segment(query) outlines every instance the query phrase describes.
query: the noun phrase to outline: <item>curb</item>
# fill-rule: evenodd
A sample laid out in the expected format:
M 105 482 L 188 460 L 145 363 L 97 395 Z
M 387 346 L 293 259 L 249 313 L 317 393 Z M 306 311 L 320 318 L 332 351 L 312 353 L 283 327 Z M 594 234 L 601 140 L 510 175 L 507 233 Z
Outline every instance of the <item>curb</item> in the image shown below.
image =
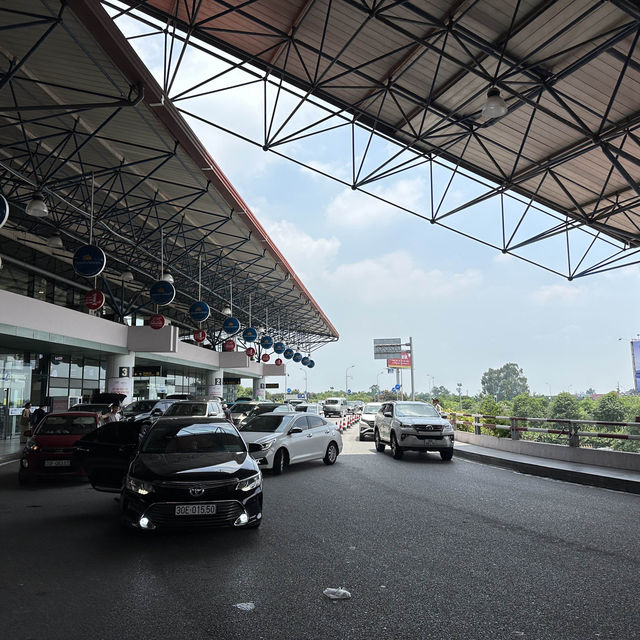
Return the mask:
M 522 473 L 542 477 L 546 477 L 574 483 L 636 494 L 640 494 L 640 481 L 636 481 L 607 475 L 600 475 L 582 471 L 520 461 L 482 453 L 466 451 L 461 447 L 455 449 L 455 456 L 510 469 Z

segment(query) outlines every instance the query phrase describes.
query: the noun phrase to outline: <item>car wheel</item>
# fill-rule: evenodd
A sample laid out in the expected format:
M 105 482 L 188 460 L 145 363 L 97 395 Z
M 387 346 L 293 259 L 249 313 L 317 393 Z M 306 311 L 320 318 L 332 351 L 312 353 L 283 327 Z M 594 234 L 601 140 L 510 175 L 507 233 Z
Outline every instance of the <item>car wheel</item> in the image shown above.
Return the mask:
M 452 459 L 454 450 L 452 446 L 451 448 L 442 450 L 440 452 L 441 459 L 444 461 L 449 461 Z
M 380 440 L 379 431 L 376 429 L 374 436 L 375 445 L 377 453 L 378 452 L 384 452 L 385 448 L 385 444 Z
M 403 451 L 397 442 L 397 438 L 393 432 L 391 435 L 391 448 L 392 454 L 394 459 L 401 459 L 403 455 Z
M 335 442 L 330 442 L 327 448 L 325 456 L 324 455 L 323 462 L 327 465 L 331 465 L 335 463 L 337 459 L 338 455 L 338 448 Z
M 273 466 L 273 474 L 277 475 L 281 474 L 284 470 L 286 463 L 285 454 L 284 449 L 280 448 L 276 453 L 274 457 Z

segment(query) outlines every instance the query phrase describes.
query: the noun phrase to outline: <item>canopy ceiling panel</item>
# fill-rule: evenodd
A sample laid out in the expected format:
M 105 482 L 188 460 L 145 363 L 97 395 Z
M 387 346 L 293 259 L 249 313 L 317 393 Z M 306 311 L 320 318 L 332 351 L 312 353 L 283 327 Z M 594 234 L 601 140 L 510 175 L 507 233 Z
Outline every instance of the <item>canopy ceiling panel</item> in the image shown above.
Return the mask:
M 630 0 L 256 0 L 237 3 L 225 0 L 102 0 L 116 19 L 133 17 L 174 42 L 175 52 L 168 65 L 179 68 L 179 50 L 194 46 L 217 57 L 267 83 L 284 88 L 354 125 L 364 128 L 427 160 L 485 181 L 488 190 L 531 200 L 539 214 L 551 214 L 551 225 L 557 224 L 558 214 L 566 220 L 563 232 L 580 232 L 611 244 L 615 258 L 592 267 L 564 274 L 572 278 L 636 262 L 640 236 L 632 221 L 640 211 L 634 203 L 639 194 L 640 166 L 636 153 L 640 130 L 640 46 L 640 7 Z M 488 89 L 497 88 L 506 102 L 507 114 L 495 117 L 482 116 Z M 387 167 L 364 178 L 356 168 L 351 188 L 362 189 L 373 179 L 387 179 L 392 173 Z M 276 135 L 252 142 L 268 149 L 285 143 Z M 432 211 L 431 222 L 440 223 L 439 215 Z M 170 87 L 165 87 L 167 100 L 171 100 Z M 495 247 L 510 253 L 511 246 Z
M 202 288 L 202 297 L 212 305 L 211 333 L 223 323 L 222 308 L 232 303 L 243 325 L 252 322 L 280 332 L 308 351 L 338 338 L 337 332 L 240 197 L 178 113 L 162 100 L 162 90 L 98 3 L 49 0 L 16 0 L 0 5 L 0 141 L 0 188 L 11 204 L 11 217 L 1 232 L 8 241 L 42 247 L 53 233 L 60 233 L 66 247 L 57 253 L 61 269 L 70 274 L 69 263 L 74 250 L 92 238 L 108 255 L 107 278 L 117 282 L 124 270 L 134 270 L 140 295 L 165 271 L 172 272 L 178 292 L 174 309 L 180 320 L 189 322 L 185 313 Z M 25 214 L 25 206 L 36 189 L 44 193 L 51 215 L 37 219 Z

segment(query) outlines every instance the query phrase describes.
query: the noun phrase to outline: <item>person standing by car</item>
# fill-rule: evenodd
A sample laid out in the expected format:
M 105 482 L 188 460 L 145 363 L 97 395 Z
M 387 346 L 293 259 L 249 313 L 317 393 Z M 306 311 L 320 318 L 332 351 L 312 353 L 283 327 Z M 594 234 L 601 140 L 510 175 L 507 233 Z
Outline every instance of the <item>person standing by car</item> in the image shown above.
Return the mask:
M 444 413 L 443 412 L 443 409 L 439 402 L 439 399 L 437 398 L 433 398 L 432 403 L 434 407 L 438 412 L 440 414 Z
M 102 424 L 106 424 L 111 422 L 120 421 L 119 404 L 117 403 L 112 403 L 108 412 L 101 414 Z
M 225 419 L 232 424 L 234 424 L 232 418 L 231 411 L 226 403 L 223 403 L 222 407 L 224 412 Z
M 30 420 L 30 424 L 32 428 L 35 428 L 46 414 L 45 408 L 41 405 L 32 413 Z
M 26 402 L 20 416 L 19 424 L 21 436 L 21 443 L 22 441 L 26 442 L 26 438 L 25 432 L 30 429 L 31 411 L 31 402 Z

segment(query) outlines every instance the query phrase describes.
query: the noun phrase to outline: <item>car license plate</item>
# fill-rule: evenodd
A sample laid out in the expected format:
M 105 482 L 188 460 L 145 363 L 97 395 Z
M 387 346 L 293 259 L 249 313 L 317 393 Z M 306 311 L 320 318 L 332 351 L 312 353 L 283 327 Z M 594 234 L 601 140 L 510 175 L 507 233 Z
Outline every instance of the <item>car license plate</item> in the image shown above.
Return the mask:
M 194 505 L 176 505 L 175 510 L 175 515 L 178 516 L 205 515 L 214 515 L 216 512 L 216 504 L 196 504 Z
M 71 461 L 69 460 L 45 460 L 44 462 L 44 466 L 47 467 L 62 467 L 71 466 Z

